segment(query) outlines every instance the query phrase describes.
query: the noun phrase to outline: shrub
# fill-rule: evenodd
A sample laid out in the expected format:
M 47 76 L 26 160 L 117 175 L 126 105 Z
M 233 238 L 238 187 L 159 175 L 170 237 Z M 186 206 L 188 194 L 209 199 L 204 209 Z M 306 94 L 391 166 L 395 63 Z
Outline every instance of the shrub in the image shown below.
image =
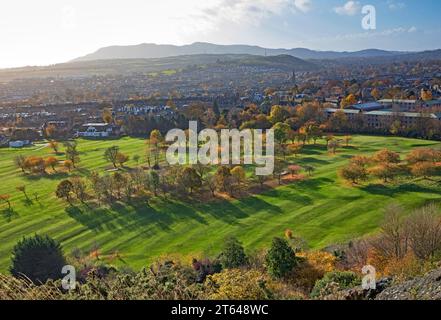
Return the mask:
M 266 256 L 266 265 L 269 274 L 276 278 L 282 278 L 292 271 L 297 264 L 297 260 L 294 252 L 286 240 L 279 238 L 274 238 L 271 247 Z
M 238 268 L 248 264 L 248 259 L 246 255 L 243 247 L 239 241 L 236 238 L 232 237 L 226 240 L 223 250 L 220 256 L 220 261 L 223 267 L 229 269 Z
M 61 272 L 62 268 L 66 263 L 60 244 L 58 242 L 47 236 L 34 235 L 36 236 L 26 238 L 26 237 L 17 243 L 13 249 L 12 256 L 12 265 L 10 269 L 11 274 L 17 277 L 25 276 L 35 283 L 44 283 L 49 279 L 58 279 L 62 276 Z
M 265 276 L 259 271 L 255 270 L 251 270 L 229 269 L 208 277 L 205 285 L 207 290 L 207 298 L 215 300 L 263 300 L 271 298 L 271 294 L 267 289 L 265 284 L 266 282 Z
M 337 291 L 352 288 L 361 284 L 361 280 L 359 276 L 352 272 L 347 272 L 336 271 L 325 274 L 323 278 L 317 281 L 311 293 L 311 298 L 320 298 L 331 294 Z

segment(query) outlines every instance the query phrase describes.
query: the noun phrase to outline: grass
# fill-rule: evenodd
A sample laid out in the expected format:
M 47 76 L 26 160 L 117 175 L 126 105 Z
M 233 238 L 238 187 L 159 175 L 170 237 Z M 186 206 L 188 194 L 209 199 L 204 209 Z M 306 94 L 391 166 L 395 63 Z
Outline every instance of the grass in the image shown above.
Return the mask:
M 224 237 L 232 235 L 237 236 L 249 250 L 266 247 L 274 236 L 282 236 L 287 227 L 307 240 L 311 247 L 318 248 L 375 232 L 382 219 L 385 207 L 392 203 L 400 203 L 407 209 L 418 207 L 428 202 L 441 200 L 441 185 L 432 182 L 428 183 L 407 181 L 389 185 L 367 185 L 356 188 L 349 186 L 339 179 L 336 172 L 352 155 L 361 154 L 368 155 L 385 147 L 403 154 L 413 148 L 427 146 L 441 149 L 441 144 L 436 142 L 389 137 L 355 136 L 350 147 L 341 148 L 336 155 L 329 154 L 323 144 L 306 147 L 300 157 L 291 160 L 301 165 L 308 164 L 317 168 L 311 179 L 267 191 L 263 194 L 229 202 L 220 200 L 212 203 L 189 203 L 163 198 L 152 199 L 149 203 L 126 206 L 118 203 L 112 207 L 69 207 L 62 201 L 55 198 L 54 191 L 60 179 L 67 178 L 66 174 L 37 177 L 24 176 L 13 164 L 13 157 L 19 154 L 47 156 L 53 152 L 43 144 L 20 150 L 0 149 L 0 194 L 10 194 L 13 211 L 8 211 L 6 204 L 0 204 L 0 272 L 8 272 L 12 247 L 20 238 L 36 233 L 49 235 L 62 242 L 66 254 L 75 248 L 89 250 L 97 244 L 105 255 L 117 250 L 123 256 L 119 264 L 126 263 L 137 270 L 159 256 L 166 253 L 197 254 L 216 254 L 222 245 Z M 86 176 L 93 170 L 103 171 L 110 166 L 103 158 L 104 149 L 117 144 L 124 153 L 143 156 L 145 147 L 143 139 L 124 138 L 120 140 L 106 141 L 80 140 L 81 163 L 77 174 Z M 23 184 L 27 186 L 28 200 L 15 188 Z M 32 199 L 35 191 L 39 194 L 39 200 Z M 136 166 L 132 159 L 127 166 Z

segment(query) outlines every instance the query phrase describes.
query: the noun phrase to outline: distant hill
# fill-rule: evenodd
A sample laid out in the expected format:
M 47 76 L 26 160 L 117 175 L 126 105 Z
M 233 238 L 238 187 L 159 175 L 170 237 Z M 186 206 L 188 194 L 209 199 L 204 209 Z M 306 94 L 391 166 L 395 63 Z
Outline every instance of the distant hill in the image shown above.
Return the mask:
M 261 56 L 230 54 L 219 55 L 207 54 L 200 55 L 189 55 L 163 58 L 141 59 L 118 59 L 108 60 L 78 61 L 42 67 L 29 67 L 0 70 L 0 80 L 5 80 L 21 78 L 65 77 L 85 77 L 95 75 L 113 75 L 111 74 L 126 75 L 136 73 L 153 73 L 171 70 L 182 70 L 187 68 L 196 66 L 221 65 L 228 67 L 248 66 L 267 67 L 288 71 L 312 71 L 319 67 L 315 64 L 289 55 L 271 56 Z
M 95 52 L 80 58 L 73 60 L 77 61 L 105 60 L 114 59 L 141 59 L 160 58 L 185 55 L 216 54 L 242 54 L 266 56 L 287 55 L 293 56 L 302 59 L 332 59 L 366 57 L 380 57 L 391 56 L 405 53 L 401 52 L 386 51 L 375 49 L 371 49 L 353 52 L 316 51 L 304 48 L 284 49 L 270 49 L 257 46 L 243 45 L 219 45 L 208 43 L 197 42 L 190 45 L 179 46 L 171 45 L 143 44 L 128 46 L 113 46 L 102 48 Z

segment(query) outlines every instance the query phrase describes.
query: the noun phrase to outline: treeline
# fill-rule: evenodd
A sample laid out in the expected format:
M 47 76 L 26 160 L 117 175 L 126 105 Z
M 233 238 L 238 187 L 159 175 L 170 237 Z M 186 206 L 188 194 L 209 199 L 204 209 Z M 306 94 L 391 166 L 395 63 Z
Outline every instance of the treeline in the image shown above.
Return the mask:
M 420 149 L 415 149 L 409 153 L 404 161 L 401 158 L 400 154 L 386 149 L 380 151 L 376 153 L 371 157 L 361 156 L 356 156 L 350 159 L 349 164 L 339 171 L 340 176 L 354 184 L 364 181 L 368 181 L 371 178 L 381 179 L 385 184 L 398 177 L 407 177 L 429 179 L 441 176 L 441 151 L 428 148 L 422 148 Z

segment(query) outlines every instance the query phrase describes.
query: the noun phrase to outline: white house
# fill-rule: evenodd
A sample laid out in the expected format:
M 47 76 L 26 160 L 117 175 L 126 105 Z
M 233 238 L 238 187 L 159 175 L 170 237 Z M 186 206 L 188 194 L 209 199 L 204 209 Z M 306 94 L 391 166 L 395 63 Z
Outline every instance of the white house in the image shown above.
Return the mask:
M 77 132 L 77 136 L 80 137 L 97 137 L 99 138 L 108 137 L 112 134 L 113 130 L 111 125 L 104 123 L 87 123 L 82 126 L 82 130 Z

